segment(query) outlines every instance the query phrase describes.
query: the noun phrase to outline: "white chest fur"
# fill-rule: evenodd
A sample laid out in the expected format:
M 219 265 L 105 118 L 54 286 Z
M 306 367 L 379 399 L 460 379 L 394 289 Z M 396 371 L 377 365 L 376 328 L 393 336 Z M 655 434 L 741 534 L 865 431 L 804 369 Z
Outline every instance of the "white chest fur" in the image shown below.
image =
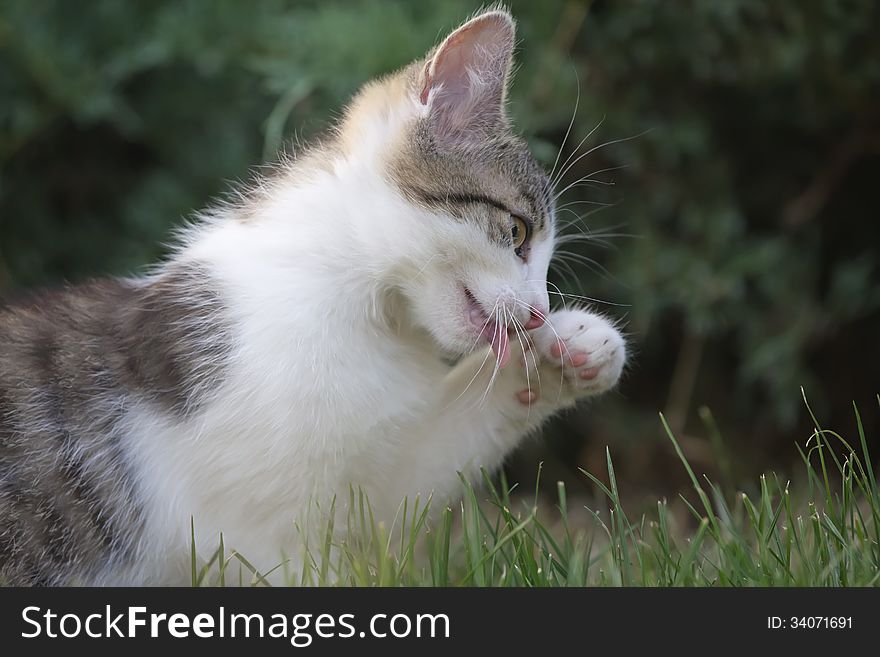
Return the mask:
M 355 248 L 345 236 L 353 229 L 350 214 L 357 212 L 360 225 L 364 219 L 356 188 L 329 201 L 319 197 L 320 187 L 299 191 L 267 208 L 261 224 L 226 222 L 209 227 L 180 257 L 206 262 L 221 283 L 224 299 L 233 318 L 235 347 L 221 385 L 205 408 L 181 423 L 144 408 L 133 414 L 132 450 L 150 514 L 151 533 L 158 543 L 188 541 L 190 516 L 195 519 L 197 545 L 212 551 L 222 530 L 227 544 L 269 564 L 292 537 L 297 516 L 314 503 L 336 495 L 346 498 L 351 485 L 380 493 L 393 474 L 398 450 L 437 402 L 438 384 L 449 369 L 419 335 L 403 335 L 385 315 L 383 285 L 393 273 L 382 269 L 382 256 L 350 258 L 345 250 Z M 372 269 L 358 266 L 357 261 L 371 263 Z M 384 230 L 378 218 L 374 230 Z

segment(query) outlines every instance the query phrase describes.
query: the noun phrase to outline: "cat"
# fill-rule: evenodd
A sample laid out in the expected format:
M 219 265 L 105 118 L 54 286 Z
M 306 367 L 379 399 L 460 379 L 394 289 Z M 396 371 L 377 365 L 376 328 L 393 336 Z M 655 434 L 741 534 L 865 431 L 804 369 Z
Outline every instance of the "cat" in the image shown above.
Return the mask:
M 332 136 L 295 158 L 288 158 L 238 199 L 206 210 L 184 233 L 172 256 L 140 278 L 100 280 L 35 294 L 0 309 L 0 579 L 15 585 L 143 585 L 188 583 L 190 575 L 191 519 L 197 546 L 216 546 L 218 535 L 265 573 L 298 541 L 295 523 L 315 500 L 346 499 L 353 486 L 365 492 L 378 518 L 390 521 L 404 498 L 452 499 L 460 489 L 459 474 L 476 482 L 481 468 L 496 469 L 517 445 L 555 412 L 615 387 L 626 361 L 626 342 L 608 319 L 578 307 L 551 312 L 546 278 L 557 231 L 553 189 L 548 177 L 512 129 L 504 106 L 515 44 L 515 21 L 501 8 L 473 16 L 421 59 L 392 75 L 366 84 L 350 103 Z

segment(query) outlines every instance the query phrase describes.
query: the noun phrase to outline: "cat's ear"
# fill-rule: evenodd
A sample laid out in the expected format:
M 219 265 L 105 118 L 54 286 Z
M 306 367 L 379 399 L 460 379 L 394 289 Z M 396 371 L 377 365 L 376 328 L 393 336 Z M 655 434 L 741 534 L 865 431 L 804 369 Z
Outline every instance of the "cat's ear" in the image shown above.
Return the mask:
M 489 11 L 472 19 L 450 34 L 427 59 L 419 83 L 419 102 L 428 107 L 435 137 L 440 142 L 450 143 L 475 141 L 506 120 L 505 107 L 506 88 L 511 69 L 515 38 L 515 26 L 512 17 L 505 11 Z

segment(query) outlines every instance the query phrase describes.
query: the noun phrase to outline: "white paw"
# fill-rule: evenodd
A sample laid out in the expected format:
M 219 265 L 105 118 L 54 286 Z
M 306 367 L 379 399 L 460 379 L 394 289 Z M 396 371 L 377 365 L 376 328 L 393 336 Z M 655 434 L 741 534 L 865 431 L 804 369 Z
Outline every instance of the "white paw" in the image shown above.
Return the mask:
M 617 384 L 626 361 L 626 346 L 623 337 L 605 318 L 582 310 L 573 309 L 553 312 L 544 326 L 531 332 L 535 349 L 540 358 L 539 370 L 533 378 L 540 378 L 541 396 L 555 395 L 561 397 L 561 402 L 606 392 Z M 517 394 L 523 404 L 533 403 L 538 396 L 532 379 L 529 394 Z M 534 371 L 535 360 L 530 353 L 524 359 L 529 369 Z

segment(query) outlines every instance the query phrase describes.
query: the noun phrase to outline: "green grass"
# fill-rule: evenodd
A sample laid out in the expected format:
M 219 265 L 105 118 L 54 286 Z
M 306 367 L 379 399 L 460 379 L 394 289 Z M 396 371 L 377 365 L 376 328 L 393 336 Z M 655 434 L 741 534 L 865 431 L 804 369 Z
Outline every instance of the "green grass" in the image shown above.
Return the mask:
M 429 513 L 430 503 L 405 503 L 391 528 L 374 521 L 365 496 L 351 492 L 345 513 L 329 514 L 348 523 L 341 534 L 332 524 L 324 528 L 322 541 L 303 545 L 307 565 L 299 571 L 287 573 L 287 582 L 296 585 L 408 586 L 868 586 L 880 583 L 880 498 L 859 411 L 853 406 L 858 436 L 852 441 L 821 427 L 807 406 L 815 428 L 806 445 L 798 447 L 805 469 L 796 495 L 788 480 L 773 473 L 762 475 L 749 494 L 727 490 L 694 472 L 662 415 L 660 419 L 694 489 L 680 499 L 692 516 L 692 522 L 682 524 L 666 501 L 658 502 L 654 511 L 633 518 L 623 507 L 611 455 L 607 450 L 607 479 L 584 472 L 604 498 L 603 509 L 570 508 L 565 489 L 560 483 L 555 509 L 539 503 L 539 495 L 512 494 L 505 481 L 498 484 L 486 475 L 480 489 L 464 484 L 461 504 Z M 210 563 L 199 567 L 193 551 L 193 585 L 262 584 L 267 582 L 242 556 L 225 550 L 222 542 Z M 591 522 L 573 529 L 571 519 L 586 513 Z M 712 441 L 721 441 L 716 431 Z

